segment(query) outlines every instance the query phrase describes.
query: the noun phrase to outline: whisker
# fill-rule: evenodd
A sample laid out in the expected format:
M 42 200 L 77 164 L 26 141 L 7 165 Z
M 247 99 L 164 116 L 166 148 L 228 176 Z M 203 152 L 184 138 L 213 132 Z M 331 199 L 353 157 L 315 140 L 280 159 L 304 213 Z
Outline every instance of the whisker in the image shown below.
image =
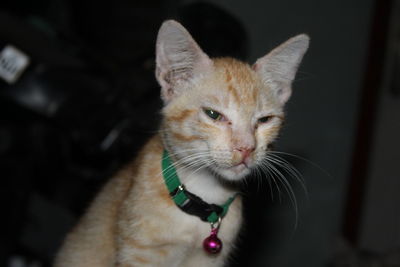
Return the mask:
M 289 175 L 293 177 L 299 182 L 302 187 L 303 191 L 304 191 L 306 196 L 308 197 L 308 193 L 303 176 L 293 165 L 283 158 L 280 157 L 276 155 L 268 154 L 267 152 L 266 159 L 269 161 L 284 169 Z
M 291 185 L 279 169 L 277 168 L 272 164 L 268 164 L 269 168 L 273 173 L 277 175 L 278 181 L 280 181 L 288 195 L 291 203 L 292 203 L 293 206 L 295 211 L 295 229 L 297 228 L 298 222 L 298 206 L 296 197 L 293 189 Z M 263 162 L 266 163 L 266 161 Z
M 326 170 L 316 163 L 306 158 L 290 153 L 279 151 L 269 151 L 266 153 L 276 154 L 280 154 L 285 155 L 299 159 L 304 161 L 316 168 L 327 176 L 333 179 L 334 177 Z
M 190 155 L 175 162 L 174 162 L 167 168 L 160 173 L 166 173 L 174 168 L 176 169 L 179 168 L 183 169 L 186 165 L 186 168 L 190 167 L 193 164 L 195 164 L 197 159 L 199 159 L 203 158 L 203 157 L 208 154 L 193 154 L 195 155 Z M 167 179 L 169 178 L 168 176 Z
M 281 196 L 282 194 L 281 190 L 274 176 L 274 174 L 275 174 L 273 170 L 271 172 L 268 162 L 263 162 L 260 164 L 260 168 L 262 168 L 264 173 L 268 174 L 268 179 L 271 179 L 275 186 L 278 192 L 279 203 L 280 202 L 282 202 Z M 272 187 L 271 185 L 271 189 L 272 191 Z
M 193 154 L 185 157 L 174 162 L 167 168 L 161 171 L 162 172 L 157 175 L 164 174 L 168 175 L 173 175 L 171 174 L 173 173 L 169 174 L 167 173 L 173 169 L 171 168 L 182 168 L 185 164 L 187 165 L 188 163 L 186 162 L 192 162 L 197 159 L 205 156 L 209 154 L 203 153 L 196 153 L 198 154 Z M 167 177 L 167 181 L 169 178 L 170 177 Z
M 269 178 L 270 174 L 269 172 L 261 172 L 260 168 L 255 168 L 253 172 L 256 176 L 257 178 L 255 179 L 260 179 L 262 183 L 264 176 L 268 176 L 266 180 L 267 180 L 269 189 L 270 191 L 271 198 L 272 202 L 274 199 L 274 195 L 272 185 L 271 179 L 270 176 Z M 246 181 L 246 179 L 243 180 Z

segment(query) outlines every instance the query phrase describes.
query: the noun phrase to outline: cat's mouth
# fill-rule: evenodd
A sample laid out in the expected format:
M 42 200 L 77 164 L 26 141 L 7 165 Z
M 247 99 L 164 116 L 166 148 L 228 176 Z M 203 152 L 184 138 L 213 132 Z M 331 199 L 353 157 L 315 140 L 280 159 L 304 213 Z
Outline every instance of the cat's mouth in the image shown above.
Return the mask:
M 246 163 L 242 162 L 235 165 L 228 167 L 224 168 L 220 168 L 218 169 L 218 173 L 223 177 L 228 180 L 235 181 L 239 180 L 250 174 L 251 171 L 249 167 Z
M 214 161 L 215 165 L 211 165 L 213 170 L 226 180 L 235 181 L 240 180 L 250 174 L 251 170 L 254 165 L 254 161 L 253 156 L 248 155 L 244 157 L 240 154 L 238 157 L 228 158 L 230 159 L 216 160 Z
M 231 167 L 230 169 L 237 174 L 239 174 L 245 170 L 246 169 L 248 169 L 248 165 L 247 167 L 246 163 L 242 162 L 238 164 Z

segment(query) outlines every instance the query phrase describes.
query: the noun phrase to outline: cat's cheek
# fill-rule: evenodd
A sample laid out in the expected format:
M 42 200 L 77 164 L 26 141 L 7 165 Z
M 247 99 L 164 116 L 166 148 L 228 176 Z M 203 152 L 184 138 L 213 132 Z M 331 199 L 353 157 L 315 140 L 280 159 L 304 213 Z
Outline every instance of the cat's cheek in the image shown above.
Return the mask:
M 211 153 L 212 152 L 229 151 L 230 147 L 228 146 L 230 138 L 230 135 L 227 130 L 220 126 L 213 125 L 207 124 L 203 124 L 202 127 L 203 131 L 202 132 L 206 137 L 206 139 Z M 203 126 L 206 125 L 208 126 Z
M 270 144 L 275 141 L 275 140 L 278 135 L 280 128 L 281 128 L 280 125 L 271 125 L 273 126 L 263 127 L 259 127 L 256 132 L 256 137 L 258 146 L 261 147 L 266 147 Z

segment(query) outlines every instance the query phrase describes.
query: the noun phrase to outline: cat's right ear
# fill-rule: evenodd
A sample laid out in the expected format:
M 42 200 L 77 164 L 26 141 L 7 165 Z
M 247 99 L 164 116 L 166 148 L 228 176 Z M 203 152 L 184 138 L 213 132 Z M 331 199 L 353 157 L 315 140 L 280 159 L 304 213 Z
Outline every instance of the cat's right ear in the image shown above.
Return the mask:
M 297 70 L 302 59 L 309 46 L 309 37 L 303 33 L 290 39 L 273 50 L 265 56 L 257 60 L 253 67 L 256 72 L 260 74 L 263 82 L 268 85 L 278 98 L 281 103 L 284 105 L 291 95 L 291 85 L 295 77 Z
M 168 20 L 163 23 L 158 34 L 156 46 L 156 77 L 162 88 L 161 91 L 161 96 L 165 104 L 171 101 L 176 96 L 180 94 L 184 84 L 189 82 L 197 75 L 211 69 L 213 63 L 209 57 L 204 53 L 185 28 L 177 22 L 172 20 Z

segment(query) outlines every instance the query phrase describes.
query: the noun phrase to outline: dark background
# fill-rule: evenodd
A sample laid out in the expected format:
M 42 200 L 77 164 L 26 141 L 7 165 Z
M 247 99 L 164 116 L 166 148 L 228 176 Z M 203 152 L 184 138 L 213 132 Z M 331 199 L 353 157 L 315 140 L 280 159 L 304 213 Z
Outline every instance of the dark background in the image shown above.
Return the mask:
M 280 1 L 170 1 L 137 1 L 117 0 L 110 2 L 53 0 L 29 1 L 17 0 L 0 2 L 0 53 L 8 45 L 13 45 L 30 57 L 30 64 L 17 81 L 11 84 L 0 78 L 0 163 L 2 221 L 0 245 L 0 266 L 49 266 L 65 234 L 74 224 L 99 188 L 115 171 L 132 158 L 148 137 L 156 132 L 159 119 L 159 88 L 154 77 L 154 52 L 156 34 L 163 20 L 173 18 L 181 22 L 210 56 L 233 56 L 251 63 L 288 38 L 303 32 L 311 36 L 311 45 L 294 83 L 294 93 L 287 107 L 288 121 L 275 149 L 298 156 L 285 156 L 303 175 L 308 193 L 303 192 L 300 184 L 287 173 L 296 195 L 298 213 L 281 185 L 281 195 L 276 187 L 270 188 L 268 182 L 249 179 L 248 185 L 244 187 L 246 224 L 229 266 L 305 266 L 400 266 L 400 179 L 398 167 L 400 156 L 400 88 L 398 75 L 400 10 L 398 1 L 357 0 L 351 1 L 284 0 Z

